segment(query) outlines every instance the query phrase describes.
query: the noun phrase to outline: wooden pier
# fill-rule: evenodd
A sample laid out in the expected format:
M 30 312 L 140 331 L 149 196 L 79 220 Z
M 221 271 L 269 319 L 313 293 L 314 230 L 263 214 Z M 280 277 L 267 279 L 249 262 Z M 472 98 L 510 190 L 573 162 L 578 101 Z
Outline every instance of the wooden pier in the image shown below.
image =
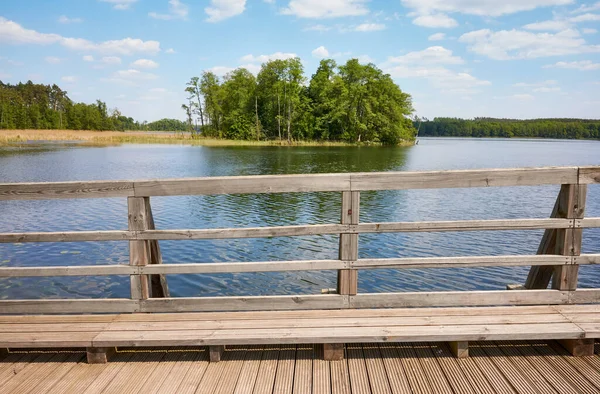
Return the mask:
M 76 266 L 0 267 L 0 277 L 130 275 L 131 289 L 130 298 L 0 300 L 0 354 L 7 354 L 0 364 L 0 391 L 26 392 L 62 392 L 53 385 L 61 385 L 63 392 L 140 392 L 144 391 L 201 392 L 477 392 L 600 392 L 599 359 L 594 353 L 594 341 L 600 337 L 600 289 L 578 289 L 578 266 L 600 264 L 600 254 L 581 254 L 583 229 L 600 227 L 600 218 L 584 218 L 588 184 L 600 184 L 600 167 L 552 167 L 511 169 L 228 177 L 134 181 L 110 181 L 0 184 L 0 200 L 24 200 L 102 198 L 128 198 L 128 229 L 103 231 L 0 233 L 0 243 L 114 241 L 129 242 L 130 264 L 99 265 L 92 262 Z M 560 184 L 557 199 L 548 219 L 519 219 L 360 223 L 361 191 L 445 188 L 504 187 Z M 341 219 L 339 223 L 249 228 L 159 230 L 155 225 L 150 202 L 154 196 L 316 192 L 341 192 Z M 366 233 L 531 230 L 545 230 L 536 254 L 529 255 L 359 259 L 359 236 Z M 303 236 L 321 234 L 339 234 L 339 259 L 332 260 L 195 263 L 163 262 L 159 241 Z M 166 275 L 288 271 L 337 270 L 337 288 L 319 294 L 274 296 L 170 297 Z M 507 290 L 435 292 L 358 293 L 359 270 L 423 268 L 479 267 L 489 266 L 532 266 L 525 284 L 507 284 Z M 20 353 L 20 349 L 50 349 L 48 354 Z M 83 354 L 75 349 L 84 349 L 89 364 L 112 362 L 101 366 L 81 364 Z M 71 349 L 71 353 L 52 353 L 53 349 Z

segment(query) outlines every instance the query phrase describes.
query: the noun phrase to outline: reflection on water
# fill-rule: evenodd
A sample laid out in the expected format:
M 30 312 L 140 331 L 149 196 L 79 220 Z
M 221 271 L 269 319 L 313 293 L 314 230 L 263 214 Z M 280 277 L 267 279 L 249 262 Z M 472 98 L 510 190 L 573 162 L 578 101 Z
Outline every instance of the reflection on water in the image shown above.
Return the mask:
M 414 170 L 600 164 L 600 142 L 564 141 L 422 139 L 418 146 L 406 148 L 327 148 L 243 147 L 214 148 L 164 145 L 128 145 L 117 147 L 0 148 L 0 182 L 9 182 L 159 178 L 236 175 Z M 558 185 L 514 188 L 417 190 L 366 192 L 361 194 L 361 222 L 548 217 L 558 192 Z M 291 193 L 287 194 L 158 197 L 151 198 L 156 224 L 161 229 L 269 226 L 303 224 L 337 223 L 340 215 L 340 193 Z M 360 235 L 360 258 L 467 255 L 534 254 L 542 231 L 507 231 L 503 232 L 369 234 Z M 165 263 L 203 263 L 235 261 L 262 261 L 337 258 L 337 236 L 318 236 L 228 240 L 160 241 Z M 0 232 L 126 229 L 127 225 L 126 199 L 113 199 L 0 202 Z M 319 293 L 321 289 L 335 287 L 336 272 L 285 272 L 211 275 L 173 275 L 168 277 L 171 293 L 176 296 L 193 296 Z M 359 292 L 478 289 L 503 289 L 506 284 L 523 282 L 528 267 L 511 268 L 388 270 L 360 271 Z M 91 242 L 84 243 L 0 244 L 0 266 L 128 264 L 128 242 Z M 0 280 L 0 298 L 77 297 L 128 297 L 128 277 L 7 278 Z M 583 252 L 600 252 L 600 229 L 585 229 Z M 594 267 L 583 267 L 579 286 L 600 288 L 600 276 Z M 600 186 L 589 187 L 587 216 L 600 216 Z

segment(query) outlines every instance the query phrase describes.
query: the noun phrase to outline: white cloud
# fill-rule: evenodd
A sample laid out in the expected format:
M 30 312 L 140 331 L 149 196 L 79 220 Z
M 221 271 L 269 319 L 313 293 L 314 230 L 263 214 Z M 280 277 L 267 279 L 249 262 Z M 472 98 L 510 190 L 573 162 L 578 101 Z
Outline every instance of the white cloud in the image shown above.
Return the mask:
M 72 83 L 76 82 L 77 78 L 78 77 L 72 76 L 64 76 L 60 79 L 64 82 L 67 83 Z
M 533 89 L 533 92 L 540 92 L 544 93 L 555 92 L 561 91 L 561 88 L 559 87 L 539 87 Z
M 429 41 L 437 41 L 444 40 L 445 38 L 445 33 L 437 33 L 430 35 L 428 38 Z
M 369 10 L 366 5 L 367 0 L 290 0 L 286 8 L 281 9 L 281 13 L 287 15 L 293 15 L 302 18 L 331 18 L 349 16 L 358 16 L 368 14 Z
M 269 55 L 260 55 L 256 56 L 249 54 L 244 56 L 240 59 L 242 62 L 257 63 L 265 63 L 272 60 L 284 60 L 297 57 L 296 53 L 288 53 L 276 52 Z
M 218 22 L 243 13 L 245 9 L 246 0 L 211 0 L 211 6 L 205 8 L 205 12 L 208 16 L 207 21 L 210 22 Z
M 209 68 L 207 71 L 211 72 L 217 75 L 222 77 L 223 76 L 234 70 L 234 68 L 233 67 L 219 66 L 214 66 L 216 67 Z
M 96 43 L 85 39 L 64 37 L 57 34 L 40 33 L 34 30 L 27 29 L 15 22 L 0 17 L 0 43 L 15 44 L 31 44 L 44 45 L 57 44 L 73 50 L 88 51 L 95 51 L 103 53 L 112 53 L 124 55 L 129 55 L 137 53 L 144 53 L 155 54 L 160 51 L 160 43 L 157 41 L 144 41 L 140 39 L 128 38 L 117 40 L 113 40 Z
M 369 56 L 367 55 L 361 55 L 357 57 L 357 59 L 358 61 L 363 64 L 374 63 L 375 60 Z
M 321 46 L 315 49 L 311 52 L 314 57 L 319 58 L 324 58 L 329 57 L 329 51 L 323 46 Z
M 579 15 L 575 17 L 570 18 L 569 20 L 576 23 L 579 22 L 583 22 L 600 21 L 600 14 L 597 14 L 587 13 L 585 14 Z
M 58 64 L 63 60 L 57 57 L 51 56 L 47 56 L 46 58 L 45 56 L 45 61 L 50 64 Z
M 111 65 L 121 64 L 121 58 L 114 56 L 110 56 L 106 57 L 103 57 L 101 60 L 103 63 Z
M 131 67 L 137 68 L 152 69 L 159 67 L 158 63 L 152 60 L 146 59 L 138 59 L 131 64 Z
M 583 34 L 594 34 L 598 32 L 598 30 L 593 28 L 583 28 L 582 31 Z
M 412 23 L 416 25 L 425 27 L 434 28 L 450 28 L 455 27 L 459 24 L 456 20 L 446 15 L 441 13 L 435 14 L 427 14 L 421 15 L 413 19 Z
M 186 19 L 188 15 L 189 11 L 188 6 L 184 4 L 179 0 L 169 0 L 169 12 L 165 14 L 161 13 L 151 12 L 148 15 L 153 18 L 163 20 Z
M 84 55 L 82 59 L 87 62 L 92 62 L 94 61 L 94 57 L 91 55 Z
M 172 48 L 170 48 L 166 50 L 165 53 L 169 54 L 173 54 L 177 52 Z
M 61 15 L 58 19 L 58 22 L 63 24 L 78 23 L 82 23 L 84 19 L 80 18 L 70 18 L 65 15 Z
M 112 4 L 114 9 L 120 10 L 124 10 L 129 9 L 131 5 L 132 5 L 139 0 L 99 0 L 99 1 L 108 3 Z
M 510 97 L 512 98 L 523 101 L 527 101 L 534 100 L 535 97 L 533 95 L 529 94 L 515 94 Z
M 546 31 L 561 31 L 570 28 L 571 24 L 564 20 L 546 20 L 548 21 L 537 22 L 528 24 L 522 27 L 529 30 Z
M 496 60 L 519 59 L 526 59 L 573 54 L 600 52 L 600 45 L 587 45 L 584 39 L 580 37 L 578 31 L 569 29 L 554 34 L 550 33 L 535 33 L 517 30 L 505 30 L 494 32 L 488 29 L 483 29 L 464 34 L 459 38 L 460 42 L 469 44 L 469 50 Z
M 600 70 L 600 63 L 595 63 L 589 60 L 582 60 L 584 61 L 579 61 L 567 62 L 561 61 L 551 65 L 545 65 L 544 68 L 556 68 L 571 69 L 575 69 L 583 71 Z
M 255 75 L 256 75 L 260 72 L 261 68 L 261 66 L 256 64 L 243 64 L 245 65 L 241 65 L 240 68 L 244 68 L 248 70 L 251 73 Z
M 394 57 L 389 57 L 386 63 L 395 64 L 427 65 L 434 64 L 463 64 L 464 60 L 458 56 L 453 56 L 452 51 L 440 46 L 433 46 L 421 51 L 410 52 L 405 55 Z
M 313 31 L 324 32 L 329 31 L 333 28 L 331 27 L 320 24 L 316 24 L 318 25 L 313 25 L 305 28 L 302 30 L 307 31 Z
M 575 0 L 478 0 L 400 0 L 405 7 L 415 10 L 420 14 L 430 14 L 435 12 L 450 13 L 458 13 L 483 16 L 498 16 L 511 14 L 519 12 L 532 10 L 539 7 L 543 7 L 565 5 L 571 4 Z
M 544 81 L 535 83 L 528 83 L 522 82 L 513 84 L 513 87 L 524 87 L 522 88 L 528 87 L 537 88 L 557 85 L 559 83 L 555 80 L 548 80 Z
M 587 12 L 591 11 L 600 10 L 600 1 L 599 1 L 594 4 L 589 4 L 591 5 L 584 4 L 580 6 L 580 7 L 573 11 L 571 12 L 574 13 Z
M 166 93 L 169 91 L 165 88 L 152 88 L 148 91 L 155 93 Z
M 385 24 L 375 23 L 364 23 L 355 27 L 354 30 L 360 32 L 380 31 L 385 29 L 386 25 Z
M 139 82 L 143 82 L 157 79 L 159 77 L 155 74 L 149 73 L 133 69 L 129 69 L 125 70 L 120 70 L 113 73 L 110 78 L 104 80 L 104 81 L 117 83 L 129 85 L 135 85 Z

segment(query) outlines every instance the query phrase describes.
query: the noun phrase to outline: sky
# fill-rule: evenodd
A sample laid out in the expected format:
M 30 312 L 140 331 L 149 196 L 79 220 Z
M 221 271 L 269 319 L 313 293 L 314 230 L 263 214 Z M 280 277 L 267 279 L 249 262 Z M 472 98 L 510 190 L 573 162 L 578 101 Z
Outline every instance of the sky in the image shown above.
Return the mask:
M 351 58 L 375 65 L 392 76 L 402 90 L 412 95 L 416 116 L 431 118 L 442 116 L 470 118 L 477 117 L 536 118 L 543 117 L 600 118 L 600 1 L 584 2 L 573 0 L 46 0 L 0 0 L 0 80 L 6 83 L 33 82 L 60 85 L 74 101 L 93 102 L 98 99 L 139 121 L 151 121 L 166 117 L 185 119 L 181 106 L 186 100 L 185 83 L 208 69 L 222 76 L 240 65 L 257 74 L 262 62 L 297 56 L 301 58 L 308 78 L 313 74 L 322 58 L 333 58 L 340 64 Z

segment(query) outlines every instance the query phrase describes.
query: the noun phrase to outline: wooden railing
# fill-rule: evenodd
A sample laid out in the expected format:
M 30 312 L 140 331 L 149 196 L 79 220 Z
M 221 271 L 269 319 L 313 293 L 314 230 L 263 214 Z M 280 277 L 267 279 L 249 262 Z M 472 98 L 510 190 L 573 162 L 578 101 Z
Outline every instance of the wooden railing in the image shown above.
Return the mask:
M 27 200 L 128 197 L 129 227 L 122 231 L 99 231 L 0 233 L 0 243 L 39 242 L 129 241 L 130 264 L 36 267 L 0 267 L 0 277 L 131 275 L 131 297 L 127 299 L 70 299 L 0 300 L 0 313 L 69 313 L 144 312 L 367 308 L 394 307 L 563 304 L 600 302 L 600 289 L 576 289 L 579 265 L 600 264 L 600 254 L 581 254 L 582 229 L 600 226 L 600 218 L 584 218 L 587 184 L 600 183 L 600 167 L 540 168 L 411 172 L 226 177 L 132 181 L 113 181 L 0 184 L 0 200 Z M 521 219 L 359 223 L 360 191 L 415 189 L 545 185 L 562 184 L 551 218 L 545 219 Z M 181 230 L 155 230 L 149 197 L 158 196 L 263 193 L 287 193 L 291 192 L 342 192 L 341 223 L 328 224 L 247 228 Z M 500 256 L 358 259 L 358 235 L 368 233 L 503 230 L 529 230 L 546 229 L 536 255 Z M 339 260 L 321 260 L 182 264 L 163 264 L 158 240 L 192 240 L 302 236 L 320 234 L 340 234 Z M 388 268 L 399 269 L 416 268 L 481 267 L 486 266 L 532 266 L 527 282 L 519 290 L 491 291 L 415 292 L 358 294 L 358 270 Z M 338 270 L 337 291 L 331 294 L 280 296 L 216 297 L 169 297 L 165 275 L 283 271 Z

